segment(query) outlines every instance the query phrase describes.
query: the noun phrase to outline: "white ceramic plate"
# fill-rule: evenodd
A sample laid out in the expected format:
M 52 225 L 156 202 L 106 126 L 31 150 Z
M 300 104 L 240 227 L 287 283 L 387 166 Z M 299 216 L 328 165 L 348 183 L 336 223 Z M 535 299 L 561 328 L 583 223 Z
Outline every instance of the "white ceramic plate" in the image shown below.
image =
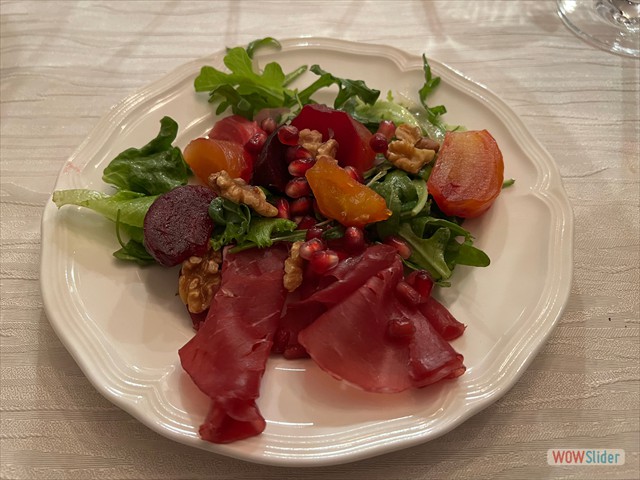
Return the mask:
M 468 370 L 460 379 L 401 394 L 368 394 L 342 384 L 318 369 L 310 360 L 288 361 L 278 358 L 269 359 L 258 404 L 268 423 L 263 435 L 228 445 L 216 445 L 200 441 L 197 432 L 210 404 L 181 369 L 177 351 L 193 334 L 191 323 L 177 295 L 177 269 L 143 268 L 117 262 L 110 254 L 118 248 L 112 224 L 91 212 L 68 206 L 59 211 L 50 201 L 43 214 L 41 283 L 46 310 L 52 326 L 91 382 L 104 396 L 154 430 L 178 442 L 249 461 L 294 466 L 335 464 L 358 460 L 424 442 L 443 435 L 499 398 L 516 382 L 552 330 L 568 298 L 572 274 L 572 214 L 555 163 L 514 114 L 495 94 L 442 64 L 431 59 L 432 70 L 443 79 L 431 102 L 447 105 L 446 122 L 474 129 L 488 129 L 499 142 L 506 164 L 505 178 L 516 178 L 516 185 L 504 191 L 487 215 L 467 224 L 493 263 L 486 269 L 457 268 L 452 288 L 440 291 L 441 299 L 468 328 L 452 345 L 464 355 Z M 117 105 L 105 116 L 61 170 L 55 189 L 88 188 L 109 191 L 101 180 L 102 170 L 117 153 L 131 146 L 140 146 L 156 135 L 161 117 L 168 114 L 181 125 L 177 145 L 181 147 L 213 126 L 215 116 L 205 94 L 195 94 L 192 81 L 205 63 L 223 69 L 222 53 L 187 64 Z M 259 63 L 276 60 L 288 71 L 302 64 L 318 64 L 339 77 L 364 79 L 371 87 L 415 97 L 423 81 L 422 58 L 386 46 L 358 44 L 339 40 L 305 38 L 284 41 L 282 51 L 260 51 Z M 310 73 L 300 81 L 305 85 L 316 76 Z

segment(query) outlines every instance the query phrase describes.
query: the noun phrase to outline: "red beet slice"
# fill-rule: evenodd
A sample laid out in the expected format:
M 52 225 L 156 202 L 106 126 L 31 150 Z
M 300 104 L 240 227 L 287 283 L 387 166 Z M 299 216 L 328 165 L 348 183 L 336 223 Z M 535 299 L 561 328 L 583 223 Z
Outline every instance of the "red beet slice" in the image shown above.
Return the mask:
M 298 115 L 292 120 L 291 125 L 296 126 L 299 130 L 310 129 L 319 131 L 323 136 L 323 142 L 333 137 L 339 144 L 336 158 L 341 166 L 352 166 L 360 172 L 367 170 L 372 167 L 375 157 L 375 153 L 368 144 L 372 135 L 365 126 L 351 117 L 348 113 L 330 108 L 325 105 L 317 104 L 305 105 Z
M 200 256 L 206 253 L 210 236 L 214 225 L 208 214 L 209 203 L 215 198 L 215 193 L 206 186 L 186 185 L 175 189 L 159 196 L 150 207 L 144 219 L 144 245 L 147 250 L 161 265 L 169 267 L 177 265 L 192 256 Z
M 287 183 L 292 178 L 288 170 L 288 166 L 285 158 L 288 146 L 281 143 L 278 137 L 278 128 L 273 133 L 268 136 L 264 145 L 254 165 L 253 176 L 251 182 L 253 185 L 262 186 L 268 188 L 273 188 L 281 192 L 283 192 Z

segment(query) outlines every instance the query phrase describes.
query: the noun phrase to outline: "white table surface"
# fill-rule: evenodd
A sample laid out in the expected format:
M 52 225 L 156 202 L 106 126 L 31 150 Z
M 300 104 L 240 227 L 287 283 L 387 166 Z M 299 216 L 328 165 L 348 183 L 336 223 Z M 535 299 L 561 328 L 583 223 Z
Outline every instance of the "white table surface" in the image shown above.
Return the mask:
M 640 62 L 603 52 L 582 42 L 561 24 L 552 1 L 231 1 L 14 1 L 1 1 L 1 172 L 0 477 L 4 479 L 204 479 L 348 478 L 352 479 L 541 478 L 639 478 L 639 438 L 639 296 L 640 229 L 639 222 Z M 285 38 L 303 35 L 327 37 L 390 45 L 443 61 L 499 94 L 516 111 L 557 162 L 575 214 L 574 281 L 566 310 L 549 340 L 517 384 L 500 400 L 447 435 L 419 446 L 346 465 L 295 470 L 247 463 L 177 444 L 150 430 L 97 394 L 55 335 L 44 312 L 39 285 L 40 217 L 61 166 L 110 106 L 185 62 L 265 36 Z M 624 448 L 627 464 L 613 467 L 548 467 L 547 448 Z

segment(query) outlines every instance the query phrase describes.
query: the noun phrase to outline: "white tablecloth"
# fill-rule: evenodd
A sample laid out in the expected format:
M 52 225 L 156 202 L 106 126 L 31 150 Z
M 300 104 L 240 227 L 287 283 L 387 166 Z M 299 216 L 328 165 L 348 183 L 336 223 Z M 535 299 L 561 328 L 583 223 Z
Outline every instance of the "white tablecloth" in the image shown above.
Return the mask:
M 640 62 L 595 49 L 568 32 L 555 13 L 555 1 L 366 1 L 362 0 L 288 1 L 117 1 L 1 1 L 1 243 L 0 477 L 4 479 L 125 479 L 228 479 L 333 478 L 368 479 L 520 478 L 639 478 L 639 467 L 639 204 Z M 39 284 L 40 217 L 61 166 L 100 118 L 116 102 L 190 60 L 265 36 L 286 38 L 304 35 L 335 38 L 390 45 L 443 61 L 499 94 L 520 116 L 557 162 L 575 213 L 574 283 L 566 310 L 553 334 L 516 386 L 494 404 L 445 436 L 422 445 L 343 466 L 291 470 L 242 462 L 177 444 L 156 434 L 100 396 L 84 376 L 55 335 L 44 313 Z M 626 465 L 606 467 L 550 467 L 547 463 L 548 448 L 624 448 Z

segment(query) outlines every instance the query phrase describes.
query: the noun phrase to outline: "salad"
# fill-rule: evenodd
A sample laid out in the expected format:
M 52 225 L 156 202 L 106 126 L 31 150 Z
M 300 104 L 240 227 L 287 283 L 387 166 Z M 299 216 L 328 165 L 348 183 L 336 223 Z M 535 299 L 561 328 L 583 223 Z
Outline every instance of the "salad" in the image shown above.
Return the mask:
M 219 118 L 204 137 L 192 139 L 183 150 L 173 145 L 180 127 L 169 117 L 162 118 L 158 135 L 143 146 L 129 148 L 115 157 L 103 171 L 103 180 L 114 188 L 112 193 L 83 189 L 54 191 L 53 200 L 57 206 L 74 205 L 92 209 L 112 221 L 120 248 L 112 254 L 120 261 L 180 269 L 176 289 L 192 320 L 196 335 L 178 351 L 183 369 L 211 400 L 210 410 L 199 431 L 204 440 L 223 444 L 260 434 L 267 425 L 256 404 L 265 367 L 271 354 L 289 359 L 308 358 L 333 377 L 369 392 L 393 393 L 454 379 L 465 373 L 464 358 L 448 343 L 463 334 L 465 327 L 432 295 L 433 289 L 450 287 L 457 266 L 486 267 L 491 262 L 462 224 L 464 219 L 478 217 L 491 207 L 503 187 L 503 160 L 497 143 L 487 130 L 471 131 L 444 123 L 445 106 L 429 106 L 427 100 L 440 83 L 423 55 L 424 84 L 418 92 L 419 104 L 405 104 L 357 80 L 339 78 L 317 66 L 304 65 L 286 74 L 275 61 L 259 69 L 252 58 L 257 48 L 280 46 L 274 38 L 266 38 L 228 50 L 224 59 L 227 73 L 205 65 L 194 82 L 195 95 L 207 95 Z M 337 91 L 333 105 L 318 104 L 312 97 L 326 87 Z M 318 77 L 305 88 L 291 87 L 306 70 Z

